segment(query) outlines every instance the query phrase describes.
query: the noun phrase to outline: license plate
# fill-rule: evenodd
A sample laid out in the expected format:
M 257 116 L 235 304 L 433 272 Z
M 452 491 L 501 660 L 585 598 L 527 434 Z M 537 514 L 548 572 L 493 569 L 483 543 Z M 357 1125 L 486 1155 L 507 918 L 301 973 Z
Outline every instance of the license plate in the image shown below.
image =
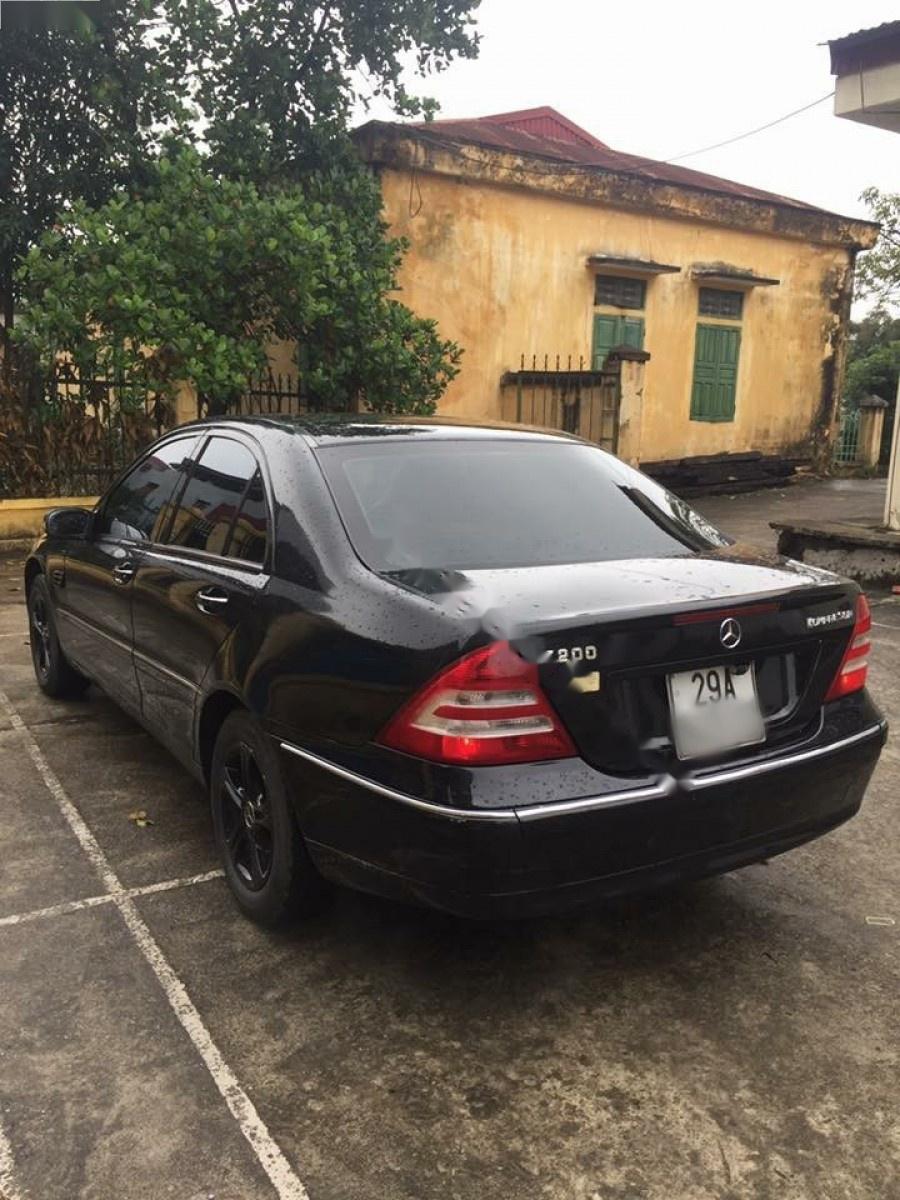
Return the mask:
M 758 699 L 753 665 L 711 666 L 669 675 L 667 679 L 674 743 L 679 759 L 706 757 L 744 746 L 757 744 L 765 740 L 765 729 Z

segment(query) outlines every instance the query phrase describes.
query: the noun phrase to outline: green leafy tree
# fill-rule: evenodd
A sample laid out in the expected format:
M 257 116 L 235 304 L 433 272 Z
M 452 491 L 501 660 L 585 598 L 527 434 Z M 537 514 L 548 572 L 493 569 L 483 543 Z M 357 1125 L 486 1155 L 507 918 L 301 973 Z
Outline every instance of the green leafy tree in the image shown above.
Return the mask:
M 139 372 L 165 394 L 179 378 L 192 380 L 208 404 L 224 404 L 265 361 L 265 347 L 274 337 L 297 341 L 301 375 L 310 397 L 322 405 L 344 406 L 357 397 L 376 408 L 430 411 L 456 369 L 460 350 L 392 297 L 404 244 L 386 236 L 379 186 L 356 156 L 345 131 L 354 107 L 369 95 L 385 96 L 401 112 L 431 114 L 433 103 L 409 96 L 401 79 L 406 66 L 425 74 L 478 51 L 471 15 L 479 0 L 171 0 L 98 0 L 95 27 L 28 33 L 0 55 L 0 118 L 5 116 L 11 163 L 0 212 L 0 269 L 5 264 L 8 296 L 23 288 L 24 341 L 46 362 L 58 351 L 135 377 Z M 158 155 L 192 138 L 203 155 Z M 29 246 L 34 246 L 20 273 L 14 270 Z
M 480 0 L 189 0 L 165 0 L 171 34 L 166 43 L 166 54 L 185 55 L 184 84 L 203 119 L 204 135 L 216 170 L 251 177 L 262 183 L 296 175 L 330 161 L 334 138 L 346 129 L 354 108 L 375 96 L 387 99 L 399 113 L 432 115 L 434 102 L 409 95 L 402 80 L 405 67 L 413 66 L 421 76 L 445 68 L 455 57 L 475 57 L 479 43 L 471 15 Z
M 873 219 L 881 223 L 881 231 L 875 247 L 860 257 L 856 274 L 858 295 L 875 299 L 879 306 L 890 305 L 900 300 L 900 193 L 887 193 L 871 186 L 863 192 L 861 197 L 866 203 Z
M 166 51 L 185 55 L 184 87 L 201 118 L 210 171 L 226 177 L 254 180 L 262 191 L 289 186 L 299 188 L 311 209 L 320 210 L 335 243 L 341 245 L 350 265 L 329 280 L 335 310 L 313 341 L 299 339 L 299 366 L 309 388 L 324 404 L 339 405 L 353 395 L 363 395 L 371 408 L 431 411 L 455 371 L 460 349 L 439 339 L 434 323 L 420 319 L 390 297 L 405 243 L 387 238 L 378 183 L 361 163 L 346 133 L 354 110 L 376 96 L 388 100 L 400 114 L 431 116 L 434 101 L 410 95 L 403 83 L 404 70 L 412 66 L 421 77 L 443 69 L 456 57 L 475 57 L 479 48 L 472 15 L 480 0 L 224 0 L 165 0 L 170 35 Z
M 174 46 L 163 56 L 155 43 L 161 16 L 161 0 L 96 0 L 83 4 L 5 4 L 0 35 L 0 311 L 6 331 L 12 326 L 16 294 L 15 271 L 30 245 L 77 199 L 95 205 L 103 202 L 116 188 L 147 178 L 148 164 L 157 152 L 160 134 L 184 117 L 178 86 L 185 66 Z
M 844 394 L 849 403 L 856 404 L 867 395 L 876 395 L 892 404 L 897 393 L 898 377 L 900 373 L 900 319 L 892 317 L 885 309 L 876 309 L 862 321 L 852 324 Z
M 357 399 L 377 410 L 429 411 L 456 370 L 459 348 L 439 338 L 434 323 L 417 317 L 391 297 L 402 247 L 366 222 L 356 229 L 353 203 L 336 203 L 328 179 L 318 176 L 307 193 L 297 186 L 260 191 L 254 183 L 211 176 L 195 152 L 184 150 L 161 159 L 154 182 L 135 193 L 119 193 L 98 208 L 81 201 L 31 250 L 19 275 L 24 292 L 23 317 L 15 335 L 46 364 L 65 353 L 83 372 L 98 372 L 146 384 L 166 397 L 181 379 L 192 382 L 209 411 L 218 411 L 244 389 L 248 375 L 266 365 L 266 348 L 276 339 L 297 341 L 304 378 L 313 405 L 345 408 Z M 365 177 L 351 176 L 356 188 L 377 186 Z M 362 197 L 363 206 L 372 204 L 372 194 Z

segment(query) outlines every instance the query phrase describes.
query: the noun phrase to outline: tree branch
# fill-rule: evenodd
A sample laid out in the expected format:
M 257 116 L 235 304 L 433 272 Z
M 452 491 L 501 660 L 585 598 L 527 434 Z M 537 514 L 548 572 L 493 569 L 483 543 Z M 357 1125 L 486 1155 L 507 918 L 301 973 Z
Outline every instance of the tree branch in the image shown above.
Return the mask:
M 323 7 L 322 14 L 318 26 L 314 31 L 308 48 L 300 62 L 297 71 L 297 78 L 301 79 L 309 66 L 316 48 L 330 21 L 331 7 L 326 3 Z

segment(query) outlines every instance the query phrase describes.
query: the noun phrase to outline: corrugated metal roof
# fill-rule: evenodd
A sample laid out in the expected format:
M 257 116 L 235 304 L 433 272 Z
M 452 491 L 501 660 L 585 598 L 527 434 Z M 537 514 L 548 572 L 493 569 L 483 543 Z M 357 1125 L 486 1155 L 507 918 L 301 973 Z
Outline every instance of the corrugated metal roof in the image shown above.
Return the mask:
M 893 21 L 846 35 L 841 38 L 829 41 L 832 75 L 842 75 L 869 68 L 900 61 L 900 21 Z
M 547 106 L 536 109 L 479 118 L 412 123 L 408 126 L 424 137 L 438 142 L 469 143 L 585 167 L 592 167 L 633 175 L 655 182 L 692 187 L 744 199 L 759 200 L 812 212 L 824 211 L 804 202 L 684 167 L 614 150 Z
M 551 140 L 609 150 L 608 145 L 577 125 L 568 118 L 550 106 L 542 106 L 534 108 L 484 116 L 479 121 L 500 125 L 506 128 L 518 129 L 536 136 L 550 138 Z
M 900 31 L 900 20 L 896 21 L 884 22 L 877 26 L 859 30 L 828 42 L 829 47 L 844 47 L 878 39 Z

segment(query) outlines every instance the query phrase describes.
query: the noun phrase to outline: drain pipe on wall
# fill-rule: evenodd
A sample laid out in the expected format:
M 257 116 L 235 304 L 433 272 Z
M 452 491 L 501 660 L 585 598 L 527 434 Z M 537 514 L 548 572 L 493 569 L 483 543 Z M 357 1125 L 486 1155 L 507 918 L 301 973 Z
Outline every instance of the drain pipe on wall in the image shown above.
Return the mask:
M 895 403 L 895 411 L 888 479 L 884 522 L 888 529 L 895 531 L 900 531 L 900 381 L 898 381 L 898 388 Z

